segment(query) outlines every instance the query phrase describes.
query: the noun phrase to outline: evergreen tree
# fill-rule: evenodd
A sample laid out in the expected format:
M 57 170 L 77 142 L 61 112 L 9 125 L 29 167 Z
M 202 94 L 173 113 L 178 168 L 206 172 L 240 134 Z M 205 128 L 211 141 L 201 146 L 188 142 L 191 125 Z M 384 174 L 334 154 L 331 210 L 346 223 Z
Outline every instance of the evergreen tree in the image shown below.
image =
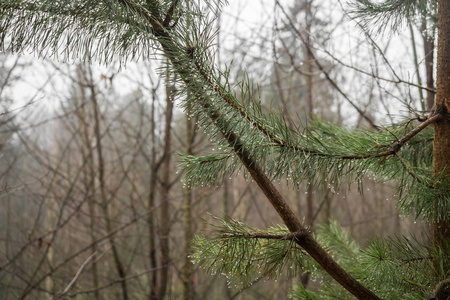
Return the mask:
M 148 58 L 157 51 L 169 60 L 171 72 L 176 73 L 179 97 L 188 115 L 198 118 L 199 125 L 210 134 L 222 151 L 201 157 L 182 156 L 186 185 L 215 185 L 222 179 L 243 170 L 244 176 L 254 179 L 285 224 L 263 230 L 254 228 L 232 219 L 217 219 L 215 238 L 197 236 L 195 260 L 214 272 L 225 273 L 234 283 L 246 285 L 263 276 L 275 277 L 287 270 L 291 274 L 301 268 L 322 278 L 320 292 L 314 293 L 300 286 L 292 294 L 303 299 L 350 298 L 351 294 L 360 299 L 419 299 L 423 298 L 448 299 L 450 287 L 450 219 L 450 99 L 450 1 L 438 0 L 438 61 L 436 105 L 425 120 L 416 125 L 410 120 L 373 130 L 350 130 L 315 119 L 304 130 L 289 128 L 282 114 L 277 112 L 264 114 L 248 80 L 243 79 L 237 89 L 228 82 L 229 69 L 219 70 L 213 63 L 212 44 L 214 40 L 212 18 L 204 12 L 207 7 L 189 2 L 190 10 L 184 1 L 94 0 L 89 1 L 49 0 L 34 1 L 2 0 L 0 4 L 0 42 L 2 47 L 17 52 L 32 50 L 40 56 L 52 56 L 62 59 L 93 58 L 106 64 L 118 56 L 124 64 L 129 59 Z M 428 220 L 434 227 L 429 243 L 403 237 L 371 241 L 365 249 L 359 248 L 337 224 L 333 223 L 315 233 L 310 232 L 293 212 L 274 185 L 274 181 L 286 180 L 294 189 L 304 180 L 315 186 L 326 178 L 338 187 L 344 179 L 358 182 L 364 174 L 371 174 L 384 181 L 396 181 L 402 196 L 398 206 Z M 397 29 L 405 19 L 428 7 L 432 0 L 390 0 L 382 1 L 358 0 L 355 12 L 367 25 L 382 28 L 389 24 Z

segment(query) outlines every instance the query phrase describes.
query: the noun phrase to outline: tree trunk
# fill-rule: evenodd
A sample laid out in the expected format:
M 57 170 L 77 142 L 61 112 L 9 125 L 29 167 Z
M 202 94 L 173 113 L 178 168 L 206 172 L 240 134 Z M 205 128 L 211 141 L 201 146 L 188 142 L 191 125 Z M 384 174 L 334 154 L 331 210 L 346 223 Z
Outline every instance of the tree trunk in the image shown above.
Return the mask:
M 48 224 L 50 228 L 55 225 L 57 217 L 54 210 L 57 210 L 57 203 L 55 185 L 55 176 L 53 176 L 50 182 L 49 193 L 50 196 L 47 199 L 46 207 L 47 219 Z M 53 140 L 52 159 L 52 167 L 55 171 L 58 167 L 57 158 L 58 152 L 56 132 L 57 124 L 57 120 L 53 120 L 52 125 Z M 51 269 L 54 262 L 54 247 L 53 243 L 49 243 L 46 254 L 47 258 L 47 263 Z M 51 292 L 54 292 L 55 285 L 52 276 L 48 276 L 45 280 L 45 289 Z M 50 240 L 54 240 L 55 232 L 50 235 Z
M 106 195 L 105 176 L 105 164 L 103 156 L 102 143 L 100 129 L 100 123 L 99 108 L 94 87 L 92 74 L 90 74 L 89 83 L 91 100 L 93 105 L 94 119 L 94 132 L 96 141 L 96 145 L 98 164 L 98 177 L 100 193 L 100 197 L 102 209 L 105 220 L 106 229 L 108 234 L 113 232 Z M 125 269 L 120 259 L 118 251 L 113 237 L 109 237 L 109 241 L 116 269 L 119 276 L 123 299 L 128 300 L 128 295 Z
M 306 20 L 306 30 L 305 34 L 306 38 L 307 69 L 306 84 L 307 93 L 308 111 L 308 122 L 312 119 L 313 113 L 313 76 L 312 78 L 314 58 L 312 54 L 311 40 L 310 35 L 312 24 L 312 14 L 311 9 L 312 1 L 307 1 L 305 8 Z M 308 226 L 312 226 L 314 211 L 313 186 L 312 183 L 307 186 L 307 193 L 306 198 L 307 208 L 306 223 Z M 308 51 L 309 48 L 311 51 Z
M 149 258 L 151 271 L 149 274 L 149 281 L 150 287 L 149 300 L 157 300 L 156 291 L 158 277 L 156 253 L 156 240 L 155 222 L 156 224 L 155 203 L 157 176 L 156 150 L 155 113 L 156 89 L 152 91 L 151 115 L 150 119 L 151 141 L 151 149 L 150 166 L 151 170 L 149 186 L 148 207 L 148 215 L 147 219 L 149 232 Z
M 167 78 L 166 93 L 165 131 L 164 140 L 164 151 L 162 165 L 161 190 L 160 222 L 159 232 L 161 256 L 161 262 L 159 276 L 159 282 L 157 292 L 157 297 L 159 300 L 163 300 L 167 290 L 169 271 L 170 256 L 169 239 L 170 228 L 169 209 L 170 171 L 171 145 L 171 124 L 173 107 L 174 87 Z
M 184 234 L 184 249 L 183 253 L 184 261 L 182 272 L 183 290 L 183 300 L 193 300 L 194 297 L 192 280 L 192 265 L 191 261 L 189 257 L 191 254 L 191 242 L 193 237 L 192 228 L 192 191 L 190 187 L 186 185 L 184 193 L 184 218 L 183 222 Z M 193 123 L 190 117 L 186 116 L 186 155 L 192 155 L 193 133 Z
M 434 134 L 434 175 L 438 177 L 442 175 L 448 183 L 450 175 L 450 1 L 446 0 L 438 0 L 438 43 L 437 66 L 437 79 L 436 108 L 436 112 L 441 114 L 443 118 L 435 123 Z M 433 227 L 433 233 L 434 243 L 438 245 L 442 245 L 450 243 L 450 219 L 448 214 L 442 214 L 447 217 L 442 220 L 436 220 Z
M 312 18 L 312 13 L 311 9 L 312 1 L 307 1 L 305 6 L 306 24 L 305 32 L 306 48 L 306 73 L 309 75 L 306 75 L 307 104 L 308 110 L 308 123 L 312 120 L 313 114 L 314 103 L 313 102 L 313 70 L 314 58 L 312 54 L 311 36 Z M 313 188 L 312 179 L 310 179 L 311 184 L 307 184 L 306 204 L 307 208 L 306 213 L 306 224 L 311 228 L 313 224 L 314 212 L 314 205 Z M 307 287 L 309 280 L 310 274 L 311 273 L 307 272 L 302 274 L 300 279 L 302 284 Z
M 90 237 L 92 245 L 91 254 L 92 255 L 97 252 L 97 247 L 94 224 L 96 220 L 95 213 L 95 204 L 94 200 L 95 186 L 95 181 L 94 160 L 93 156 L 94 150 L 91 144 L 91 140 L 89 136 L 88 122 L 86 112 L 86 108 L 87 101 L 84 88 L 81 83 L 85 81 L 82 68 L 78 65 L 77 70 L 77 77 L 78 79 L 81 103 L 77 103 L 80 107 L 80 113 L 78 116 L 82 124 L 81 125 L 83 129 L 82 134 L 82 139 L 85 147 L 82 148 L 83 159 L 87 161 L 86 165 L 88 169 L 84 168 L 84 180 L 86 191 L 85 191 L 88 203 Z M 98 300 L 100 297 L 98 274 L 97 264 L 96 259 L 92 259 L 92 272 L 94 288 L 94 298 Z
M 427 110 L 431 110 L 434 105 L 435 99 L 435 93 L 430 90 L 435 90 L 434 83 L 433 73 L 434 59 L 434 46 L 435 48 L 434 38 L 429 36 L 426 30 L 427 27 L 426 20 L 422 22 L 421 32 L 422 36 L 424 45 L 425 59 L 426 73 L 427 81 L 426 79 L 427 85 Z
M 417 83 L 419 86 L 418 91 L 419 89 L 420 103 L 422 111 L 425 111 L 426 109 L 425 99 L 424 99 L 422 87 L 422 81 L 420 73 L 417 50 L 414 32 L 413 26 L 410 20 L 408 25 L 410 30 L 412 46 L 413 54 L 413 60 L 417 79 Z

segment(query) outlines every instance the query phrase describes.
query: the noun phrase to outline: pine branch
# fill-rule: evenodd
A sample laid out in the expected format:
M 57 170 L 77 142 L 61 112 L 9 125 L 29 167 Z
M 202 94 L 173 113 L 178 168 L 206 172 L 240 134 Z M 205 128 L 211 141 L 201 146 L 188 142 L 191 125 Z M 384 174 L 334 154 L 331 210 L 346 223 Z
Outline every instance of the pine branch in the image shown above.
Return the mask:
M 414 184 L 414 182 L 409 183 L 407 194 L 399 200 L 399 207 L 407 213 L 414 213 L 418 219 L 419 217 L 431 220 L 445 220 L 448 216 L 445 212 L 450 211 L 450 182 L 443 180 L 443 177 L 436 177 L 435 181 L 432 189 L 425 185 L 419 184 Z M 431 173 L 428 177 L 433 177 Z
M 299 246 L 295 242 L 296 237 L 302 236 L 304 232 L 290 233 L 285 226 L 272 227 L 265 230 L 256 229 L 238 221 L 228 218 L 212 217 L 219 223 L 209 224 L 215 228 L 213 237 L 207 238 L 200 236 L 196 237 L 194 243 L 195 252 L 192 256 L 195 262 L 201 263 L 202 267 L 210 271 L 214 274 L 219 273 L 226 276 L 230 283 L 235 282 L 241 287 L 246 286 L 264 277 L 277 278 L 288 268 L 290 276 L 295 276 L 300 269 L 306 267 L 313 262 Z
M 432 188 L 433 184 L 429 179 L 431 154 L 429 139 L 431 134 L 429 130 L 418 136 L 427 127 L 441 117 L 433 116 L 406 134 L 404 126 L 397 125 L 379 132 L 355 131 L 345 131 L 335 125 L 313 120 L 309 128 L 295 140 L 295 137 L 288 137 L 289 143 L 295 147 L 281 147 L 275 143 L 261 144 L 246 144 L 252 151 L 255 159 L 262 162 L 263 169 L 273 180 L 285 178 L 296 187 L 304 180 L 309 180 L 313 185 L 326 179 L 337 186 L 345 179 L 352 181 L 358 181 L 365 173 L 375 174 L 384 180 L 399 178 L 400 183 L 415 181 Z M 188 185 L 215 185 L 219 179 L 231 177 L 233 173 L 238 173 L 242 167 L 227 151 L 199 158 L 186 156 L 182 156 L 182 166 L 186 172 L 185 180 Z M 315 154 L 320 152 L 321 156 L 297 150 L 299 143 L 301 148 L 314 149 Z M 405 171 L 411 178 L 406 178 L 402 175 Z M 418 147 L 422 148 L 420 153 L 414 150 Z M 323 170 L 325 175 L 321 175 L 317 170 Z M 315 169 L 310 169 L 313 164 Z
M 376 239 L 370 242 L 367 248 L 363 250 L 360 262 L 364 267 L 371 270 L 370 279 L 372 281 L 371 286 L 386 287 L 382 289 L 381 294 L 387 299 L 402 299 L 406 298 L 419 299 L 429 294 L 433 276 L 436 272 L 433 262 L 432 257 L 440 256 L 440 261 L 448 261 L 448 254 L 438 255 L 435 249 L 428 246 L 428 240 L 420 242 L 413 236 L 411 240 L 405 237 L 384 240 Z M 387 288 L 390 286 L 396 286 L 395 289 Z M 409 298 L 404 296 L 409 294 Z
M 222 117 L 221 113 L 214 109 L 207 95 L 203 94 L 201 86 L 195 94 L 203 107 L 205 112 L 211 119 L 214 123 L 218 124 L 222 133 L 241 161 L 270 202 L 291 232 L 297 232 L 303 229 L 301 224 L 293 212 L 271 181 L 265 174 L 254 159 L 252 155 L 242 142 L 240 137 L 230 130 L 230 126 Z M 314 239 L 310 234 L 306 234 L 295 242 L 305 249 L 332 277 L 353 294 L 359 298 L 370 299 L 379 299 L 374 293 L 368 290 L 340 267 L 334 260 Z M 179 54 L 173 51 L 178 48 L 171 37 L 166 32 L 160 31 L 156 31 L 157 37 L 165 53 L 170 60 L 180 76 L 187 86 L 197 86 L 198 84 L 189 69 L 183 66 L 187 65 L 178 59 Z M 229 129 L 226 131 L 222 130 L 225 128 Z
M 217 167 L 225 169 L 222 174 L 228 174 L 243 166 L 258 185 L 286 225 L 290 233 L 252 232 L 223 236 L 229 246 L 249 254 L 247 264 L 236 265 L 237 270 L 252 269 L 251 258 L 255 249 L 248 246 L 263 241 L 268 245 L 267 254 L 264 259 L 268 267 L 267 272 L 275 272 L 277 263 L 287 260 L 292 252 L 296 253 L 295 259 L 299 259 L 299 245 L 340 284 L 351 293 L 361 299 L 379 299 L 376 295 L 344 270 L 300 222 L 274 185 L 272 179 L 288 174 L 296 181 L 307 175 L 317 174 L 317 170 L 331 168 L 331 178 L 337 179 L 338 175 L 355 173 L 357 178 L 369 170 L 382 170 L 382 174 L 394 177 L 402 167 L 408 171 L 406 162 L 420 165 L 423 159 L 411 154 L 408 159 L 404 159 L 411 147 L 408 142 L 421 139 L 417 135 L 429 125 L 440 118 L 436 114 L 402 137 L 403 128 L 389 128 L 382 132 L 361 131 L 349 132 L 325 123 L 316 122 L 316 126 L 301 132 L 289 129 L 282 115 L 273 113 L 263 117 L 260 105 L 254 102 L 247 83 L 242 86 L 241 97 L 249 101 L 238 101 L 229 84 L 227 73 L 216 71 L 211 63 L 212 55 L 208 50 L 212 43 L 211 21 L 203 17 L 199 11 L 184 12 L 189 15 L 180 16 L 182 1 L 148 1 L 146 5 L 130 0 L 108 1 L 45 1 L 37 2 L 0 0 L 0 45 L 19 51 L 33 49 L 42 55 L 57 55 L 62 52 L 66 58 L 94 56 L 103 62 L 109 62 L 113 57 L 122 56 L 123 61 L 153 54 L 153 49 L 158 49 L 170 60 L 172 72 L 179 74 L 179 82 L 190 95 L 183 103 L 189 113 L 200 116 L 199 122 L 213 133 L 214 137 L 221 135 L 220 143 L 230 151 L 202 158 L 188 157 L 186 161 L 202 166 L 203 177 L 208 167 L 213 167 L 209 181 L 217 180 Z M 402 159 L 394 164 L 394 158 L 401 149 Z M 281 251 L 277 246 L 281 243 L 285 247 L 296 251 Z M 193 176 L 202 175 L 193 168 Z M 442 197 L 442 206 L 446 205 L 447 198 Z M 411 171 L 410 176 L 421 178 Z M 376 288 L 370 282 L 364 281 L 369 286 Z M 240 161 L 230 162 L 236 156 Z M 192 21 L 189 17 L 195 15 L 196 20 Z
M 281 235 L 266 233 L 258 232 L 260 233 L 230 233 L 222 234 L 221 237 L 224 238 L 235 238 L 254 239 L 258 239 L 279 240 L 294 240 L 303 238 L 303 236 L 307 233 L 307 229 L 303 229 L 299 231 Z
M 430 184 L 429 184 L 420 178 L 409 168 L 401 157 L 398 153 L 395 153 L 395 155 L 398 160 L 408 174 L 415 180 L 419 183 L 431 189 L 437 189 L 437 187 Z
M 418 15 L 423 16 L 431 16 L 435 14 L 436 8 L 436 0 L 385 0 L 376 2 L 372 0 L 354 0 L 351 4 L 352 8 L 351 12 L 355 19 L 358 19 L 360 24 L 365 28 L 380 34 L 384 32 L 389 26 L 392 32 L 399 31 L 406 22 Z
M 209 77 L 200 65 L 196 57 L 195 52 L 195 48 L 191 48 L 189 54 L 197 69 L 197 70 L 204 80 L 223 100 L 241 115 L 244 119 L 248 120 L 251 125 L 256 127 L 260 132 L 266 136 L 276 144 L 283 147 L 286 143 L 278 138 L 268 130 L 259 122 L 242 108 L 238 106 L 237 102 L 231 94 L 224 91 L 224 89 L 214 83 Z M 296 150 L 301 150 L 307 152 L 311 152 L 316 153 L 315 151 L 308 149 L 301 148 Z
M 93 58 L 107 64 L 113 59 L 120 57 L 122 63 L 130 59 L 137 59 L 143 56 L 149 57 L 154 53 L 153 34 L 154 28 L 161 29 L 158 23 L 144 7 L 132 1 L 67 1 L 49 1 L 33 2 L 17 0 L 1 0 L 0 5 L 0 10 L 2 17 L 0 23 L 0 47 L 5 51 L 21 52 L 31 50 L 42 57 L 51 56 L 57 57 L 62 56 L 63 60 L 74 59 L 89 60 Z
M 262 117 L 256 118 L 252 116 L 239 105 L 237 101 L 230 93 L 226 92 L 219 86 L 213 82 L 202 68 L 196 58 L 194 48 L 189 48 L 191 49 L 189 53 L 197 69 L 209 86 L 215 91 L 235 110 L 245 119 L 249 121 L 250 125 L 256 128 L 265 136 L 269 138 L 273 143 L 279 147 L 292 149 L 294 151 L 299 151 L 316 156 L 320 156 L 325 158 L 329 158 L 333 157 L 348 160 L 368 159 L 380 157 L 387 157 L 396 154 L 404 144 L 430 124 L 440 119 L 440 116 L 433 116 L 427 120 L 391 146 L 384 146 L 379 148 L 388 148 L 389 150 L 379 152 L 371 153 L 347 155 L 337 155 L 336 152 L 328 153 L 315 149 L 299 146 L 292 143 L 292 138 L 291 141 L 282 140 L 269 132 L 263 124 L 264 120 Z

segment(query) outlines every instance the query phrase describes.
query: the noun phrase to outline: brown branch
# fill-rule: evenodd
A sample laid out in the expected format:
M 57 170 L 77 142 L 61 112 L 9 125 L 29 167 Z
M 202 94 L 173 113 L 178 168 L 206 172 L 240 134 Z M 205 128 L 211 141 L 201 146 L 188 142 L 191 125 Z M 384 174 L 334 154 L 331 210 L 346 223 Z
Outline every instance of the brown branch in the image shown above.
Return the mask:
M 407 134 L 400 139 L 397 143 L 393 144 L 389 150 L 377 153 L 361 155 L 351 156 L 344 156 L 339 158 L 346 159 L 363 159 L 381 157 L 385 157 L 396 154 L 408 141 L 419 133 L 431 124 L 438 121 L 442 119 L 442 115 L 438 114 L 434 114 L 425 121 L 413 129 Z
M 101 206 L 102 211 L 105 218 L 105 223 L 107 232 L 113 231 L 111 220 L 106 193 L 105 166 L 102 137 L 100 129 L 100 114 L 96 91 L 93 84 L 93 77 L 91 68 L 88 68 L 89 75 L 91 99 L 93 107 L 94 125 L 94 136 L 96 143 L 98 170 L 97 178 L 99 183 Z M 121 278 L 125 277 L 126 271 L 113 237 L 112 236 L 109 240 L 112 250 L 113 258 L 117 273 Z M 128 300 L 128 288 L 125 280 L 121 283 L 122 293 L 123 300 Z
M 254 159 L 250 152 L 243 144 L 241 138 L 232 131 L 226 131 L 222 130 L 224 137 L 240 159 L 243 164 L 265 195 L 291 232 L 296 232 L 305 230 L 297 217 L 268 177 Z M 376 295 L 361 284 L 342 268 L 319 244 L 310 233 L 306 233 L 295 241 L 295 242 L 308 252 L 314 260 L 318 262 L 327 273 L 346 289 L 355 296 L 360 299 L 379 299 Z M 223 120 L 221 113 L 212 107 L 210 99 L 203 89 L 204 84 L 192 75 L 192 71 L 182 60 L 183 55 L 173 49 L 179 48 L 166 30 L 156 31 L 156 37 L 160 43 L 165 54 L 169 59 L 186 85 L 195 89 L 199 101 L 212 121 L 216 123 L 220 120 L 223 128 L 228 128 L 226 120 Z M 214 90 L 226 103 L 230 100 L 229 95 L 214 86 Z M 205 77 L 201 73 L 199 69 L 200 76 Z
M 169 27 L 170 23 L 173 18 L 173 16 L 175 9 L 179 2 L 179 0 L 174 0 L 168 11 L 162 24 L 165 27 Z
M 275 40 L 272 40 L 272 51 L 274 59 L 274 72 L 276 80 L 276 82 L 275 83 L 279 94 L 279 98 L 282 103 L 283 109 L 283 114 L 285 115 L 285 119 L 287 120 L 291 129 L 295 128 L 295 126 L 292 120 L 282 87 L 281 78 L 280 79 L 279 68 L 280 66 L 277 55 L 276 50 Z M 283 44 L 284 47 L 284 43 L 283 39 L 280 39 Z M 287 48 L 285 46 L 286 52 L 288 52 Z M 291 65 L 294 65 L 293 61 Z M 274 28 L 276 25 L 275 23 Z M 295 65 L 294 68 L 296 67 Z
M 320 74 L 322 72 L 313 72 L 311 73 L 303 70 L 298 66 L 295 63 L 295 58 L 293 54 L 289 51 L 289 47 L 286 44 L 284 40 L 280 38 L 281 39 L 279 39 L 283 46 L 283 49 L 288 56 L 290 60 L 290 65 L 293 69 L 295 71 L 301 75 L 306 76 L 316 76 Z
M 437 187 L 430 185 L 425 182 L 419 178 L 418 178 L 406 164 L 403 160 L 398 154 L 399 153 L 395 153 L 395 155 L 399 161 L 402 166 L 409 175 L 418 182 L 423 185 L 431 189 L 437 189 Z
M 200 74 L 202 78 L 209 86 L 211 88 L 228 104 L 240 114 L 244 118 L 248 121 L 254 126 L 261 132 L 268 137 L 278 145 L 286 146 L 285 142 L 279 139 L 271 133 L 258 122 L 254 120 L 252 116 L 251 116 L 240 107 L 236 103 L 228 92 L 223 90 L 223 88 L 216 85 L 206 73 L 200 65 L 195 55 L 195 48 L 191 47 L 192 48 L 187 49 L 190 56 L 193 61 L 195 66 L 197 70 Z M 302 148 L 298 150 L 305 149 Z M 316 152 L 313 150 L 309 150 L 312 151 Z
M 250 151 L 246 148 L 241 139 L 234 131 L 222 129 L 229 127 L 220 112 L 214 109 L 209 98 L 202 88 L 203 84 L 196 79 L 191 73 L 192 72 L 181 59 L 183 55 L 173 50 L 178 48 L 166 30 L 156 31 L 156 36 L 160 43 L 165 54 L 176 68 L 178 73 L 186 85 L 196 89 L 199 103 L 205 110 L 213 122 L 217 124 L 220 119 L 221 125 L 222 133 L 243 164 L 265 195 L 284 222 L 289 230 L 294 234 L 298 232 L 303 232 L 300 236 L 296 238 L 296 243 L 308 252 L 323 268 L 330 275 L 346 289 L 355 296 L 360 299 L 379 299 L 374 293 L 363 286 L 349 274 L 321 247 L 310 233 L 306 231 L 300 222 L 279 192 L 252 156 Z M 255 121 L 238 106 L 227 92 L 212 83 L 210 79 L 198 65 L 195 59 L 193 60 L 199 74 L 208 85 L 227 103 L 239 111 L 242 116 L 249 121 L 265 134 L 278 143 L 282 144 L 280 140 L 273 135 Z M 421 124 L 393 145 L 391 150 L 385 152 L 385 155 L 395 154 L 410 139 L 430 124 L 442 117 L 439 115 L 430 117 L 426 122 Z M 188 48 L 188 52 L 193 59 L 195 48 Z M 374 128 L 378 128 L 366 116 L 365 117 Z M 324 74 L 333 82 L 326 71 Z M 319 63 L 318 68 L 324 71 Z M 362 111 L 358 109 L 359 112 L 364 115 Z
M 430 300 L 443 300 L 450 296 L 450 278 L 446 278 L 438 283 L 433 291 L 432 292 L 432 296 L 431 294 Z
M 408 141 L 430 125 L 442 119 L 442 114 L 435 114 L 429 117 L 419 125 L 413 129 L 391 146 L 383 146 L 383 148 L 390 149 L 382 152 L 365 154 L 346 156 L 336 156 L 337 159 L 354 160 L 387 157 L 396 154 Z M 324 157 L 331 157 L 331 155 L 314 150 L 306 148 L 295 146 L 288 146 L 284 144 L 276 144 L 279 146 L 291 148 L 305 152 L 311 154 Z M 229 158 L 229 156 L 226 157 L 218 158 L 208 161 L 209 162 L 216 161 Z M 200 163 L 206 163 L 205 161 Z

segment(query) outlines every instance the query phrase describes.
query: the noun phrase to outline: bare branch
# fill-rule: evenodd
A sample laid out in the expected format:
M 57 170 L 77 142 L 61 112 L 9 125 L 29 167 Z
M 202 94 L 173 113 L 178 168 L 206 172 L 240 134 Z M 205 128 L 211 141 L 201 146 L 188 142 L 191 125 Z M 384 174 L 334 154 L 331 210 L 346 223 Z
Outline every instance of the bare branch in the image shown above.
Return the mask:
M 96 251 L 88 257 L 80 267 L 71 281 L 62 292 L 58 293 L 57 293 L 53 299 L 56 300 L 62 299 L 69 291 L 72 287 L 77 281 L 84 269 L 95 256 L 97 253 L 97 251 Z
M 289 16 L 285 10 L 282 5 L 280 5 L 279 1 L 275 1 L 287 19 L 290 25 L 294 31 L 300 38 L 305 46 L 309 54 L 314 61 L 320 71 L 324 74 L 326 78 L 335 89 L 354 107 L 357 111 L 370 125 L 373 129 L 379 130 L 379 126 L 375 125 L 372 119 L 371 119 L 343 92 L 325 69 L 319 61 L 312 50 L 309 44 L 304 36 L 302 32 L 297 29 L 296 28 L 292 20 Z

